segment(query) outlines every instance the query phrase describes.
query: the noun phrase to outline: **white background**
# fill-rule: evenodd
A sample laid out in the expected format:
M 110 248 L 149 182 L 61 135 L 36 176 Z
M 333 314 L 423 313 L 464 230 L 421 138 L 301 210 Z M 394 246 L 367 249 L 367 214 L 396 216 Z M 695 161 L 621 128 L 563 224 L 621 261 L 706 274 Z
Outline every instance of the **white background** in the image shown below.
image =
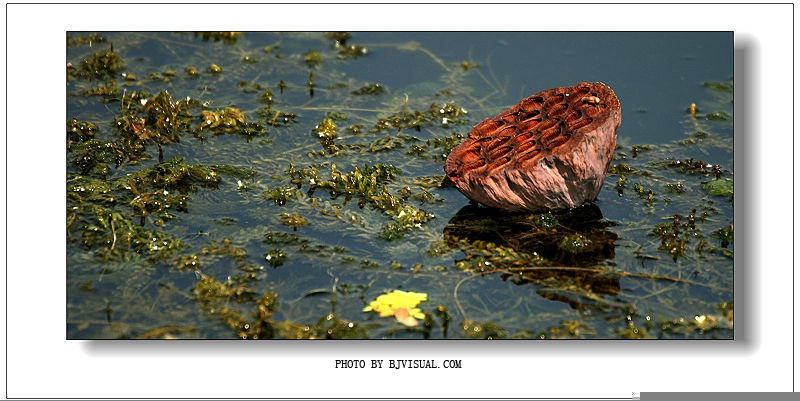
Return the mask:
M 792 209 L 793 125 L 793 9 L 792 5 L 464 5 L 404 6 L 358 5 L 250 6 L 155 5 L 7 5 L 7 153 L 7 274 L 7 397 L 556 397 L 630 397 L 633 391 L 793 391 L 793 243 Z M 735 155 L 736 189 L 736 319 L 735 341 L 513 341 L 491 342 L 464 341 L 254 342 L 210 341 L 176 342 L 65 341 L 65 293 L 64 187 L 65 31 L 119 30 L 490 30 L 696 30 L 735 31 L 736 66 Z M 335 359 L 463 359 L 463 370 L 335 370 Z

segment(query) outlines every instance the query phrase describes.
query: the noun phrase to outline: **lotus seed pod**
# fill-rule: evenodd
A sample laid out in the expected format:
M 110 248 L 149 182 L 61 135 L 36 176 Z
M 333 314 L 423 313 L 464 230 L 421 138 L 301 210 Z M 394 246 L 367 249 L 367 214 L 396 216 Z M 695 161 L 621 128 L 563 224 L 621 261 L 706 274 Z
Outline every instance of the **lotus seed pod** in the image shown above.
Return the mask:
M 620 103 L 613 90 L 601 82 L 585 83 L 572 86 L 549 89 L 530 96 L 495 117 L 484 120 L 473 128 L 464 142 L 452 150 L 443 169 L 459 191 L 469 198 L 485 205 L 511 211 L 536 211 L 574 208 L 596 199 L 601 188 L 616 145 L 617 130 L 621 122 Z

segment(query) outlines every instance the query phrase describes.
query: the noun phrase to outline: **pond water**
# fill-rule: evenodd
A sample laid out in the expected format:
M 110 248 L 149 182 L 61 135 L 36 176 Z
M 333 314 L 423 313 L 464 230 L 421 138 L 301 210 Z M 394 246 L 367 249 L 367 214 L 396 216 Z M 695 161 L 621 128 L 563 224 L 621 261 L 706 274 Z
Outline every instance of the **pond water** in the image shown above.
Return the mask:
M 565 339 L 586 338 L 733 338 L 733 36 L 731 32 L 401 33 L 260 33 L 72 32 L 67 40 L 67 337 L 71 339 L 116 338 L 496 338 Z M 540 90 L 600 80 L 614 89 L 623 107 L 614 160 L 597 201 L 572 211 L 534 214 L 501 212 L 473 204 L 446 181 L 442 168 L 446 155 L 478 123 Z M 394 306 L 371 302 L 390 292 Z

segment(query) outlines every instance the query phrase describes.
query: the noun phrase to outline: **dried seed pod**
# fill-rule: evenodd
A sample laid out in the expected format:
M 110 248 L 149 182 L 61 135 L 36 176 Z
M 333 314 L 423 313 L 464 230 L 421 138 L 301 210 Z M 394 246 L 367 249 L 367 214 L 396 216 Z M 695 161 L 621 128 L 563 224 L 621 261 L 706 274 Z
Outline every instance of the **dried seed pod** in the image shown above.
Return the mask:
M 595 82 L 551 89 L 532 95 L 495 117 L 482 121 L 473 128 L 466 139 L 450 153 L 444 167 L 446 173 L 456 187 L 469 198 L 485 205 L 512 211 L 528 210 L 533 211 L 573 208 L 595 199 L 601 188 L 614 151 L 618 127 L 621 122 L 620 103 L 613 90 L 603 83 Z

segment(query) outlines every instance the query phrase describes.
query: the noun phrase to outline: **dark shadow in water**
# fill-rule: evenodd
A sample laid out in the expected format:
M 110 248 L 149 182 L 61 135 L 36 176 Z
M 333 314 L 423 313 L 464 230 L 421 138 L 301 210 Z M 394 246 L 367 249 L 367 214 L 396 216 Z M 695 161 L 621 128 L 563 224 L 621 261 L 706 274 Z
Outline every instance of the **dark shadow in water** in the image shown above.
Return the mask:
M 618 235 L 608 229 L 616 223 L 603 219 L 601 210 L 593 203 L 567 212 L 538 214 L 530 213 L 511 213 L 470 203 L 461 209 L 449 222 L 442 234 L 450 248 L 459 248 L 468 255 L 480 252 L 498 247 L 510 248 L 524 256 L 519 258 L 509 257 L 491 263 L 496 267 L 514 270 L 500 273 L 503 279 L 519 285 L 533 283 L 541 286 L 536 293 L 547 299 L 564 302 L 576 309 L 598 306 L 584 295 L 616 296 L 620 290 L 619 276 L 590 271 L 568 270 L 564 268 L 596 267 L 603 262 L 614 258 L 614 248 Z M 575 291 L 560 291 L 568 285 Z M 523 268 L 536 266 L 536 270 Z M 554 267 L 549 269 L 540 267 Z

